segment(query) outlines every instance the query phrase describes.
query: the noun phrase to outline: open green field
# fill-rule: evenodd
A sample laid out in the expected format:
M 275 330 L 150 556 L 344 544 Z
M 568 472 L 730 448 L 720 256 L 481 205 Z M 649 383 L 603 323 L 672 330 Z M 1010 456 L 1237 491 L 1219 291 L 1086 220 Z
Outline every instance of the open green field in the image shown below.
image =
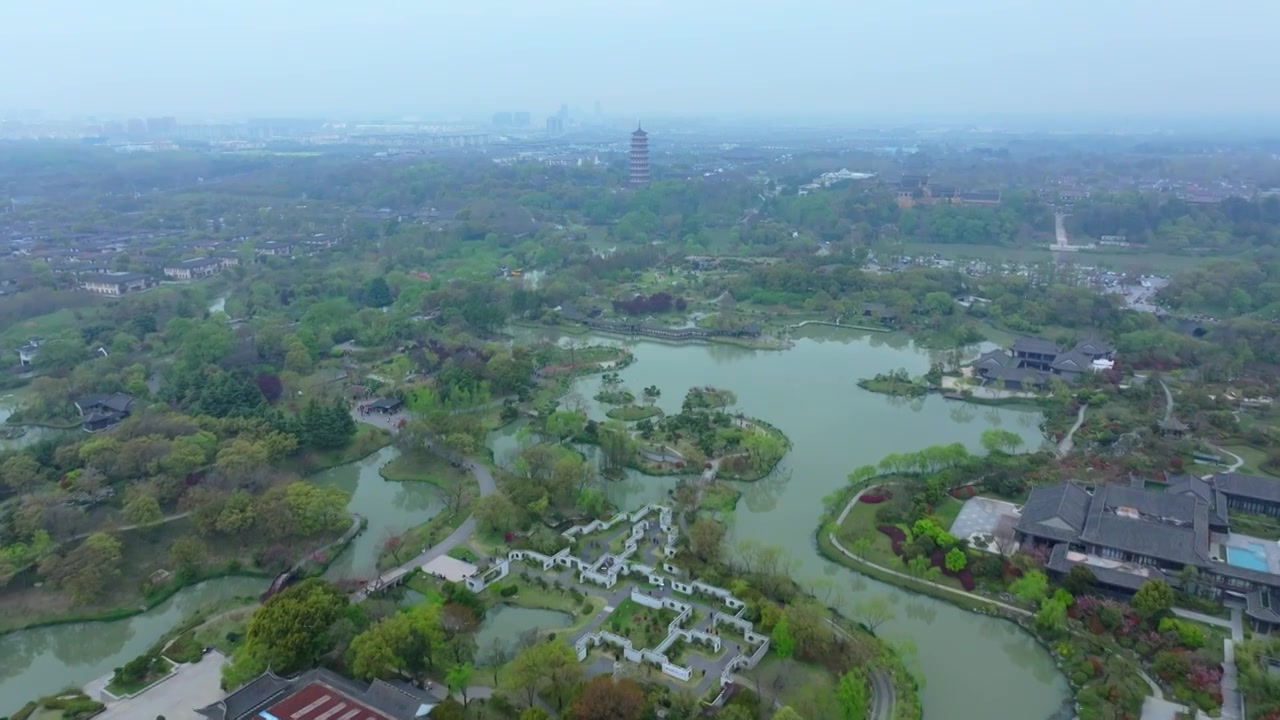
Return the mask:
M 1244 461 L 1244 465 L 1237 470 L 1242 473 L 1275 477 L 1274 473 L 1265 469 L 1263 464 L 1268 458 L 1267 453 L 1260 449 L 1245 445 L 1224 445 L 1224 449 L 1240 456 Z M 1228 462 L 1231 458 L 1225 458 Z
M 435 455 L 424 452 L 409 452 L 400 455 L 381 467 L 378 471 L 385 480 L 396 482 L 427 482 L 442 488 L 453 487 L 456 483 L 464 481 L 467 476 L 462 470 L 453 467 L 445 460 Z
M 365 423 L 357 423 L 357 434 L 346 446 L 333 450 L 308 450 L 304 452 L 299 462 L 303 472 L 308 474 L 359 460 L 389 445 L 392 441 L 391 434 L 385 430 Z
M 77 323 L 76 313 L 90 314 L 95 311 L 91 308 L 63 309 L 10 325 L 0 332 L 0 344 L 7 348 L 16 348 L 24 344 L 32 337 L 41 337 L 47 340 L 59 337 L 63 335 L 76 332 Z
M 857 502 L 836 532 L 841 543 L 852 552 L 859 553 L 867 561 L 900 572 L 907 572 L 906 565 L 893 553 L 892 542 L 888 536 L 877 530 L 876 510 L 883 505 Z M 929 516 L 941 527 L 948 530 L 963 506 L 962 502 L 949 497 Z M 962 589 L 961 583 L 955 578 L 942 575 L 930 580 L 936 583 Z M 860 540 L 868 541 L 856 547 Z

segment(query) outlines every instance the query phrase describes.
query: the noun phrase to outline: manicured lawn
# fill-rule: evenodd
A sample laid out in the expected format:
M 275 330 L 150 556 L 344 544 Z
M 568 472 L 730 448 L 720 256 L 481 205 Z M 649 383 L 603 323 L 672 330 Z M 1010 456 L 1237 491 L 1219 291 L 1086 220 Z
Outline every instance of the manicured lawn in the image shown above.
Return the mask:
M 1263 464 L 1268 458 L 1267 453 L 1260 449 L 1244 445 L 1227 445 L 1224 449 L 1237 454 L 1244 460 L 1244 465 L 1237 471 L 1248 474 L 1274 476 L 1274 474 L 1263 468 Z M 1226 461 L 1231 462 L 1231 457 L 1223 457 Z
M 435 455 L 424 452 L 409 452 L 401 455 L 382 466 L 378 471 L 385 480 L 396 482 L 427 482 L 443 488 L 452 487 L 454 483 L 464 480 L 467 476 L 465 472 L 452 466 L 445 460 Z
M 363 423 L 357 423 L 357 434 L 345 447 L 333 450 L 313 450 L 305 452 L 298 463 L 304 474 L 311 473 L 357 461 L 392 443 L 392 436 L 388 431 Z
M 474 563 L 478 562 L 479 558 L 476 553 L 464 545 L 453 548 L 448 552 L 448 556 L 465 562 Z
M 893 569 L 905 571 L 905 567 L 901 561 L 893 552 L 890 538 L 876 529 L 878 523 L 874 517 L 879 504 L 856 503 L 837 532 L 840 542 L 852 552 L 858 552 L 853 543 L 860 538 L 869 538 L 871 542 L 864 552 L 864 559 Z
M 630 422 L 643 420 L 649 418 L 659 417 L 663 414 L 661 410 L 655 406 L 622 405 L 624 406 L 613 407 L 606 411 L 607 418 Z
M 39 316 L 8 326 L 0 335 L 0 341 L 7 347 L 16 347 L 22 345 L 31 337 L 40 337 L 51 339 L 74 332 L 77 325 L 76 310 L 70 309 L 62 309 L 48 314 Z M 79 310 L 87 318 L 93 317 L 96 312 L 92 307 L 85 307 Z
M 195 629 L 194 634 L 194 641 L 202 647 L 207 646 L 214 647 L 229 656 L 242 644 L 249 619 L 257 605 L 237 609 L 216 617 Z
M 485 598 L 495 604 L 504 604 L 527 608 L 552 610 L 566 613 L 574 618 L 574 624 L 568 628 L 556 629 L 557 633 L 568 634 L 580 628 L 598 613 L 605 603 L 602 597 L 586 593 L 581 600 L 574 600 L 567 589 L 557 590 L 553 586 L 544 589 L 535 584 L 508 577 L 485 591 Z M 498 594 L 501 589 L 513 585 L 519 588 L 515 595 L 503 597 Z
M 1239 512 L 1232 512 L 1230 518 L 1232 531 L 1269 540 L 1280 540 L 1280 519 L 1258 514 Z
M 944 500 L 935 507 L 932 516 L 941 528 L 948 529 L 951 527 L 962 508 L 964 503 L 948 495 Z
M 655 648 L 667 636 L 669 623 L 676 618 L 671 610 L 646 608 L 627 598 L 613 610 L 602 626 L 610 631 L 630 639 L 636 648 Z
M 877 529 L 876 511 L 881 504 L 855 503 L 842 525 L 836 531 L 837 537 L 845 548 L 867 561 L 901 573 L 909 573 L 907 566 L 893 551 L 891 538 Z M 962 506 L 962 502 L 949 497 L 930 515 L 941 527 L 949 528 Z M 946 576 L 926 578 L 937 583 L 959 589 L 963 589 L 958 579 Z M 855 544 L 863 537 L 871 541 L 861 550 Z
M 717 481 L 705 488 L 701 496 L 700 509 L 725 513 L 730 513 L 735 510 L 738 501 L 742 494 L 738 489 L 729 483 Z

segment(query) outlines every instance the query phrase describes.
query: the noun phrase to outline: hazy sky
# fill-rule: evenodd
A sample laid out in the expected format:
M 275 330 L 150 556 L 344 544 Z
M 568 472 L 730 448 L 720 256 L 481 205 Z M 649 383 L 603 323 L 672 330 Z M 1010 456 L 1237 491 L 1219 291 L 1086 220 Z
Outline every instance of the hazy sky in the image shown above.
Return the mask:
M 1280 73 L 1280 1 L 1253 0 L 968 0 L 418 0 L 0 0 L 0 109 L 39 109 L 54 113 L 171 114 L 181 117 L 271 115 L 483 115 L 503 109 L 551 113 L 563 102 L 588 111 L 597 99 L 607 114 L 807 115 L 1049 113 L 1173 115 L 1280 115 L 1280 97 L 1273 90 Z

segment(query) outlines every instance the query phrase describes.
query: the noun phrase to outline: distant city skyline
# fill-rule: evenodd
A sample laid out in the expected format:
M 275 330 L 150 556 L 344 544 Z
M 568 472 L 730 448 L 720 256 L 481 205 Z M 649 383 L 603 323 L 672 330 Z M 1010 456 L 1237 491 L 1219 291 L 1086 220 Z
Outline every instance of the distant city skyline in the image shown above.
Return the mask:
M 722 0 L 653 0 L 637 5 L 564 0 L 435 0 L 384 0 L 369 8 L 331 0 L 226 1 L 195 6 L 151 0 L 100 3 L 47 0 L 37 3 L 7 3 L 0 10 L 0 64 L 13 69 L 0 92 L 0 110 L 36 109 L 56 115 L 168 116 L 217 119 L 249 116 L 483 118 L 507 109 L 546 118 L 566 103 L 589 116 L 598 102 L 610 118 L 662 116 L 883 117 L 1000 115 L 1098 117 L 1278 117 L 1280 98 L 1264 90 L 1280 72 L 1280 57 L 1271 50 L 1280 7 L 1260 0 L 1239 0 L 1210 12 L 1196 0 L 1168 0 L 1162 3 L 1027 3 L 1016 0 L 973 0 L 969 3 L 809 0 L 798 6 Z

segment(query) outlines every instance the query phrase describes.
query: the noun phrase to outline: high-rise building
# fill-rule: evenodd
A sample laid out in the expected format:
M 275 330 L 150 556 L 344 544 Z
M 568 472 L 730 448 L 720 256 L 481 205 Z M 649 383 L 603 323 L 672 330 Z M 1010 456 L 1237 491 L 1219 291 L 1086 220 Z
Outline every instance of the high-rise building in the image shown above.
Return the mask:
M 638 125 L 637 130 L 632 133 L 630 144 L 629 173 L 630 182 L 631 186 L 646 186 L 650 181 L 649 147 L 647 133 Z
M 168 136 L 173 134 L 177 126 L 175 117 L 154 117 L 147 119 L 147 131 L 150 136 Z
M 564 130 L 564 122 L 562 118 L 558 116 L 551 116 L 546 119 L 546 131 L 549 136 L 558 136 L 563 134 Z

